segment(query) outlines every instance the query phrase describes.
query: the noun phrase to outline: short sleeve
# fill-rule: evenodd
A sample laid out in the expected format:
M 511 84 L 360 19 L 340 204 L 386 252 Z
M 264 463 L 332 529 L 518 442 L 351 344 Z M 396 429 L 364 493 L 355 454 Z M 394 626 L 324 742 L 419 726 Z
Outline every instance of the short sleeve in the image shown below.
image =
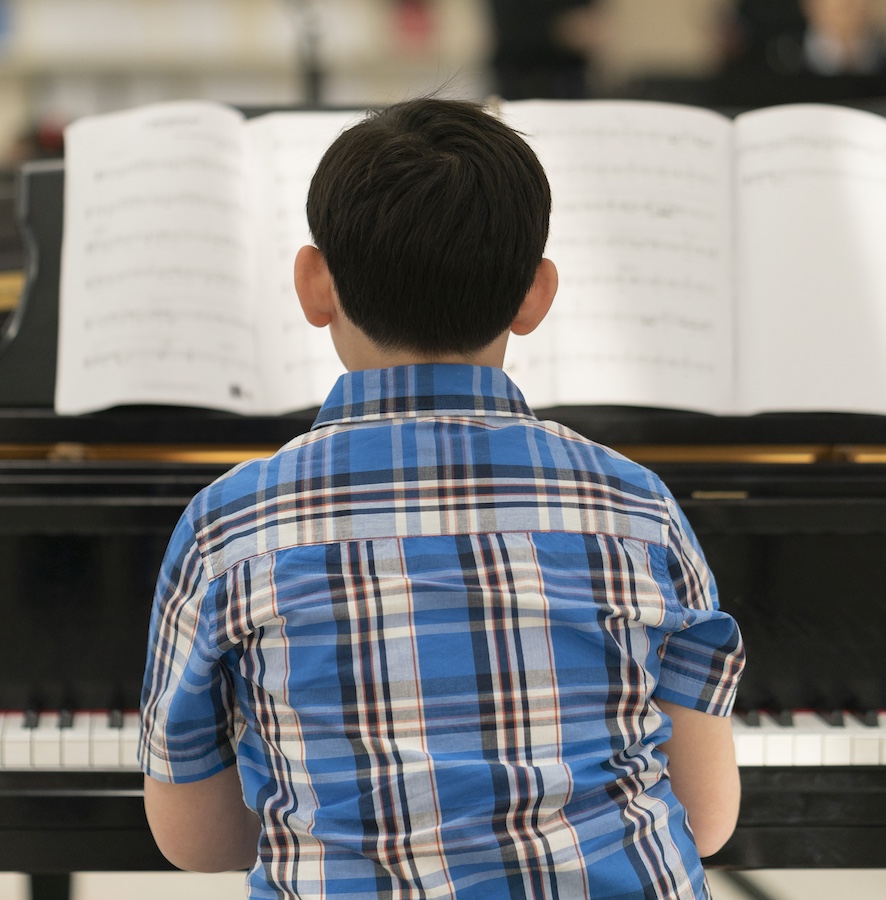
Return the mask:
M 731 616 L 719 608 L 715 581 L 691 527 L 674 499 L 667 495 L 671 516 L 666 554 L 667 582 L 674 592 L 673 598 L 681 618 L 681 626 L 667 636 L 662 647 L 659 683 L 655 691 L 657 697 L 710 714 L 727 716 L 731 713 L 745 661 L 744 647 L 738 624 Z
M 145 773 L 161 781 L 190 782 L 210 777 L 233 763 L 236 755 L 231 741 L 233 700 L 229 678 L 221 662 L 216 639 L 214 590 L 218 586 L 208 580 L 196 538 L 189 507 L 177 525 L 165 555 L 156 587 L 149 631 L 148 656 L 142 690 L 139 762 Z

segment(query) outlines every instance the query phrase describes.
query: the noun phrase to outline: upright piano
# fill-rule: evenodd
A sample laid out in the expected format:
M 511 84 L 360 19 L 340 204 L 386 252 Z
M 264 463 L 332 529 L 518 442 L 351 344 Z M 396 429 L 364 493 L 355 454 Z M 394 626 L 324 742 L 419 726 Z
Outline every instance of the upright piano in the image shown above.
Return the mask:
M 0 868 L 53 877 L 74 871 L 167 869 L 147 830 L 134 754 L 136 714 L 154 579 L 171 529 L 194 492 L 241 459 L 268 453 L 311 426 L 313 411 L 278 417 L 245 417 L 188 408 L 131 407 L 69 418 L 53 414 L 63 177 L 60 162 L 26 166 L 19 180 L 19 212 L 28 261 L 25 296 L 0 333 L 0 789 Z M 729 868 L 886 867 L 886 418 L 860 415 L 790 414 L 727 417 L 659 410 L 598 407 L 541 411 L 594 439 L 615 447 L 661 473 L 692 521 L 719 582 L 722 606 L 738 617 L 750 657 L 734 717 L 736 747 L 742 769 L 743 801 L 736 835 L 710 863 Z

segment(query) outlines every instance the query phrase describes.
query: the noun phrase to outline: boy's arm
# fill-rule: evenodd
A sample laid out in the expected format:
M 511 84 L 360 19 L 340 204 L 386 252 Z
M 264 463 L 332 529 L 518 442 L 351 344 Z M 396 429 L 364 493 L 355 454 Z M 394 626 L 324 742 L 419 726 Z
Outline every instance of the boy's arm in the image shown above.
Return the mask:
M 686 810 L 700 856 L 710 856 L 722 847 L 734 831 L 740 803 L 739 771 L 736 763 L 730 717 L 713 715 L 663 700 L 657 700 L 659 707 L 672 720 L 672 737 L 659 748 L 669 757 L 669 771 L 673 792 Z
M 231 766 L 204 780 L 181 784 L 162 782 L 148 776 L 144 778 L 145 808 L 149 824 L 156 843 L 167 860 L 180 869 L 203 872 L 216 872 L 250 868 L 256 860 L 260 824 L 258 817 L 245 806 L 236 766 Z

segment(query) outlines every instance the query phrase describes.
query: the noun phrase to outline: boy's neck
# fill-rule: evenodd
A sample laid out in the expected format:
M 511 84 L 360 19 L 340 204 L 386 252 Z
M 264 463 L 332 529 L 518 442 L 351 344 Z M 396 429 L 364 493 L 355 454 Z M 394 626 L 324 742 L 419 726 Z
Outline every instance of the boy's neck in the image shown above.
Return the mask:
M 333 336 L 338 353 L 346 368 L 351 371 L 386 368 L 397 366 L 438 363 L 439 364 L 460 364 L 482 366 L 503 367 L 508 331 L 501 335 L 489 345 L 478 351 L 462 354 L 457 353 L 443 354 L 421 354 L 411 350 L 386 350 L 378 346 L 349 322 L 343 326 L 339 321 L 339 329 L 333 329 Z

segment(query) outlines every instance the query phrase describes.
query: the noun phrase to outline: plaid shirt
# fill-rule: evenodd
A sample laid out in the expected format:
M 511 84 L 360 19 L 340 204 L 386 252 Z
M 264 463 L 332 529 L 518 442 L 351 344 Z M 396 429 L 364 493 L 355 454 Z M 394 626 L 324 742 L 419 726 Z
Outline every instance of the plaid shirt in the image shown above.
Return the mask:
M 664 756 L 657 748 L 671 733 L 656 696 L 717 715 L 729 713 L 744 658 L 735 621 L 717 609 L 712 579 L 694 537 L 674 500 L 654 474 L 556 424 L 538 421 L 501 369 L 430 365 L 351 373 L 340 378 L 311 430 L 269 458 L 243 464 L 200 493 L 187 508 L 171 540 L 157 586 L 143 699 L 142 766 L 152 777 L 181 783 L 206 778 L 237 761 L 247 804 L 258 812 L 264 827 L 248 885 L 252 898 L 696 898 L 709 896 L 684 811 L 670 789 Z

